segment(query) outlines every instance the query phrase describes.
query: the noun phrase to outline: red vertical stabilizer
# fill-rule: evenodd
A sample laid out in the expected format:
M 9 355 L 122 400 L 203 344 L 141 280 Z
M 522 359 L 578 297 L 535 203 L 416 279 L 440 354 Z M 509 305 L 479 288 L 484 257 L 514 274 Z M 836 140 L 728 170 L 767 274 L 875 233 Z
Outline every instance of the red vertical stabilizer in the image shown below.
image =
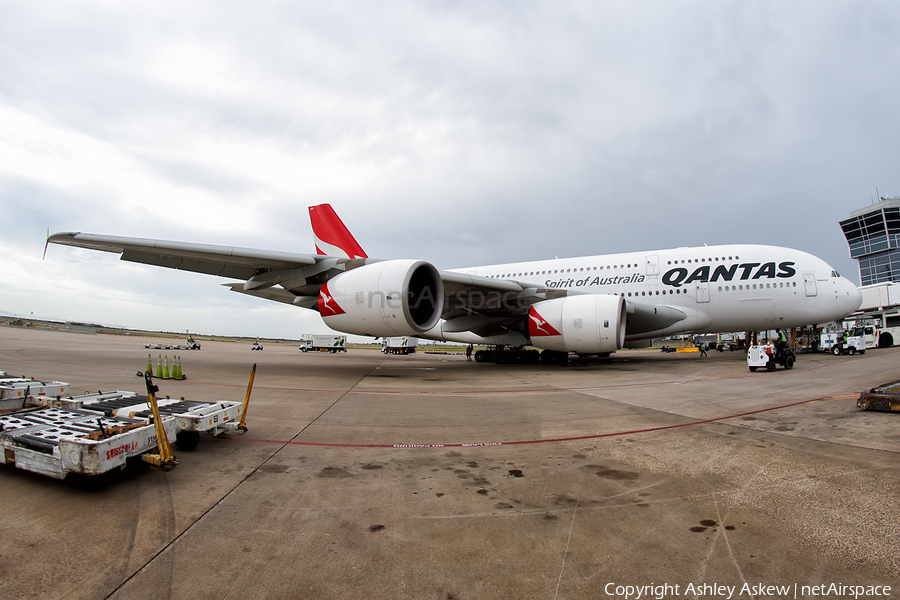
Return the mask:
M 316 242 L 316 252 L 321 255 L 340 256 L 353 259 L 368 257 L 356 240 L 333 209 L 328 203 L 309 207 L 310 219 Z

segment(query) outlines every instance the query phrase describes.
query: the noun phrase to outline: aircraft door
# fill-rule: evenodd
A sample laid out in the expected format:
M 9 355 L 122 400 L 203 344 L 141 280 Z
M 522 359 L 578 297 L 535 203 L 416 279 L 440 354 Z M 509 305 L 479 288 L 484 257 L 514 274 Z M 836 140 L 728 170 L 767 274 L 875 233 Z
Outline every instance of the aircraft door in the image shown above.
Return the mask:
M 708 282 L 698 282 L 696 285 L 696 301 L 699 303 L 707 303 L 710 301 L 709 286 Z
M 651 255 L 646 257 L 646 275 L 658 275 L 659 271 L 658 256 L 656 255 Z
M 805 295 L 808 297 L 813 297 L 817 296 L 816 278 L 814 273 L 806 273 L 802 276 L 804 277 Z

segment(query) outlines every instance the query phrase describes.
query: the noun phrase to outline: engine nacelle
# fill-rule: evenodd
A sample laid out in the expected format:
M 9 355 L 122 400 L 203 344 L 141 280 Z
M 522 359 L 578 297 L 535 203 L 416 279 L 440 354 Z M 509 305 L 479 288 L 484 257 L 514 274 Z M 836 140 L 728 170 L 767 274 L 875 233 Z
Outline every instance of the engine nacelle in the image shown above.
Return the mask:
M 444 296 L 443 282 L 437 269 L 428 262 L 413 260 L 392 260 L 365 265 L 336 276 L 323 285 L 319 294 L 318 309 L 326 324 L 332 329 L 347 333 L 377 337 L 382 336 L 415 335 L 433 328 L 438 322 L 442 313 Z
M 543 301 L 530 307 L 528 328 L 531 344 L 540 348 L 562 351 L 572 351 L 585 354 L 592 354 L 613 352 L 623 347 L 626 323 L 624 298 L 616 295 L 601 295 L 594 294 L 571 296 Z

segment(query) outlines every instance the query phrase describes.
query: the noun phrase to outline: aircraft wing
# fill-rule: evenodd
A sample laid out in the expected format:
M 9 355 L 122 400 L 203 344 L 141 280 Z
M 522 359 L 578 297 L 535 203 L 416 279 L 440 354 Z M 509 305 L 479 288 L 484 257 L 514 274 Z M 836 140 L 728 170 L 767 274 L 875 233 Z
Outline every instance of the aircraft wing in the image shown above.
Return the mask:
M 121 254 L 122 260 L 220 276 L 248 280 L 261 271 L 293 269 L 313 265 L 328 257 L 306 254 L 257 250 L 244 248 L 127 237 L 100 235 L 76 232 L 54 233 L 46 241 L 52 243 Z
M 120 254 L 122 260 L 242 280 L 243 283 L 224 284 L 235 291 L 273 300 L 310 308 L 315 306 L 319 290 L 325 281 L 348 268 L 364 263 L 364 259 L 354 260 L 324 255 L 296 253 L 150 239 L 68 232 L 52 234 L 46 242 Z

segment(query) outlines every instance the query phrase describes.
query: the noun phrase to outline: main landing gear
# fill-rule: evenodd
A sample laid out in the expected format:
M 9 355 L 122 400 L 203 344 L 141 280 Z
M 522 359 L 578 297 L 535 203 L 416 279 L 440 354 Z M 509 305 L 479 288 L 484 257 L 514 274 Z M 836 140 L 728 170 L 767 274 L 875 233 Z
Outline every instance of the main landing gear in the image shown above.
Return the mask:
M 527 349 L 520 347 L 512 347 L 498 346 L 483 350 L 479 350 L 474 353 L 475 362 L 491 362 L 499 364 L 536 364 L 540 363 L 551 364 L 568 364 L 570 357 L 569 353 L 560 351 Z M 592 356 L 604 358 L 610 356 L 609 352 Z
M 493 362 L 499 364 L 536 364 L 542 360 L 542 353 L 536 350 L 527 350 L 520 348 L 506 348 L 501 345 L 493 349 L 479 350 L 474 353 L 475 362 Z

